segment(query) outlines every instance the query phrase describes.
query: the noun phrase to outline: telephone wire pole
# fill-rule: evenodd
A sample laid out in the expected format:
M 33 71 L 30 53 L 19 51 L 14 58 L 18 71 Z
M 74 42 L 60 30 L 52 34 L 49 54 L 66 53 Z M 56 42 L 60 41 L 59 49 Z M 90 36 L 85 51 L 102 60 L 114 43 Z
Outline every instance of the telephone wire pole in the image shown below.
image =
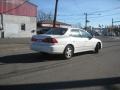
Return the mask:
M 84 13 L 85 17 L 85 30 L 87 30 L 87 23 L 89 22 L 88 19 L 88 14 L 86 13 Z
M 56 24 L 57 11 L 58 4 L 58 0 L 56 0 L 55 7 L 54 17 L 53 24 L 53 28 L 55 28 Z

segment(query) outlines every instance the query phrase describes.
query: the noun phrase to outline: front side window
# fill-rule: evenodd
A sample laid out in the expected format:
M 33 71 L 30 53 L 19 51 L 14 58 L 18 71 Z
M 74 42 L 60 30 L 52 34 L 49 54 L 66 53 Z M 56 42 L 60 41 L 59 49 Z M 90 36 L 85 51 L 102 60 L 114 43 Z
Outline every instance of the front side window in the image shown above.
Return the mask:
M 92 35 L 85 31 L 81 31 L 82 37 L 87 38 L 92 38 Z

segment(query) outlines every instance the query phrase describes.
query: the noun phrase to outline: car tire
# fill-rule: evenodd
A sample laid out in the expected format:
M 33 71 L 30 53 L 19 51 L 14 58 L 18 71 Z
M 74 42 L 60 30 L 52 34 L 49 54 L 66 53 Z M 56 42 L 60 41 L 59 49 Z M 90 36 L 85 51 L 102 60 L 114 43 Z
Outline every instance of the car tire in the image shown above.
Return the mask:
M 69 59 L 73 56 L 74 48 L 70 45 L 68 45 L 65 49 L 63 54 L 65 59 Z
M 95 53 L 99 53 L 100 47 L 100 43 L 97 43 L 94 51 Z

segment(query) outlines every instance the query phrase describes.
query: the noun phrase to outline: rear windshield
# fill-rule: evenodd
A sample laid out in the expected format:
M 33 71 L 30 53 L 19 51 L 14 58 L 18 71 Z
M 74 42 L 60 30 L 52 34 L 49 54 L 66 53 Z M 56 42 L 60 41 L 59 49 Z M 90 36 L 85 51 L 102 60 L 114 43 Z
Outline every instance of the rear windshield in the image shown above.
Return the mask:
M 47 32 L 44 34 L 55 35 L 64 35 L 67 30 L 66 28 L 53 28 L 51 29 Z

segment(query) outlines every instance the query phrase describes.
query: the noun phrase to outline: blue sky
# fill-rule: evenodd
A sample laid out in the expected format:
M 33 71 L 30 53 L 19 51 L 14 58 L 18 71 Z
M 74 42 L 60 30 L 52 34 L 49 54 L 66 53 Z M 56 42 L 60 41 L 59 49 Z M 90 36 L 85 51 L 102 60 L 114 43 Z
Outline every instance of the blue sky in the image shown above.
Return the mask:
M 120 0 L 59 0 L 58 5 L 58 13 L 57 20 L 67 23 L 72 24 L 76 24 L 81 23 L 82 26 L 84 26 L 85 21 L 85 17 L 84 13 L 88 13 L 88 20 L 91 21 L 87 24 L 89 25 L 97 27 L 100 24 L 105 26 L 106 25 L 111 25 L 112 19 L 113 17 L 114 21 L 119 21 L 120 19 Z M 47 13 L 47 12 L 49 13 L 50 12 L 54 14 L 54 8 L 55 0 L 31 0 L 31 2 L 32 2 L 38 6 L 38 9 L 43 11 Z M 120 23 L 114 23 L 116 24 L 120 24 Z

